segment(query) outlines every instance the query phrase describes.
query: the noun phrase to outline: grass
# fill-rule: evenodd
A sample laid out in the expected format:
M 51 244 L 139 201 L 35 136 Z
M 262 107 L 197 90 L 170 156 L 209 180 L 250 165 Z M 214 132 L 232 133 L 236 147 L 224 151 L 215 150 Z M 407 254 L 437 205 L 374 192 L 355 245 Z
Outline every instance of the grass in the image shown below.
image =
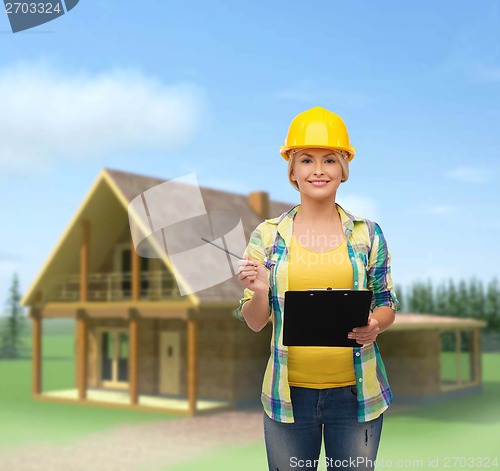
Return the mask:
M 32 362 L 30 357 L 18 360 L 0 360 L 0 415 L 2 422 L 0 429 L 0 447 L 4 449 L 35 443 L 59 443 L 70 442 L 84 436 L 124 425 L 154 421 L 162 421 L 181 416 L 94 406 L 48 402 L 33 400 L 31 396 L 32 384 Z M 53 330 L 49 320 L 44 325 L 44 333 L 42 343 L 42 391 L 76 387 L 75 376 L 74 339 L 65 329 L 61 329 L 61 323 L 55 323 Z M 31 347 L 31 338 L 23 338 L 27 352 Z
M 441 352 L 441 381 L 455 381 L 458 379 L 457 364 L 456 365 L 457 356 L 455 352 Z M 471 356 L 469 352 L 460 352 L 459 358 L 460 374 L 461 380 L 465 382 L 472 381 L 471 372 Z
M 488 468 L 500 470 L 500 353 L 486 353 L 482 355 L 483 378 L 483 394 L 466 398 L 461 398 L 407 412 L 385 417 L 378 459 L 382 463 L 377 469 L 388 468 L 392 470 L 419 469 L 471 469 L 479 466 L 464 462 L 463 458 L 489 457 L 497 460 L 497 467 L 492 461 Z M 163 420 L 176 417 L 154 413 L 68 404 L 34 401 L 31 397 L 31 358 L 13 361 L 0 360 L 0 415 L 3 425 L 0 429 L 0 448 L 10 448 L 44 442 L 53 444 L 73 441 L 90 434 L 129 424 Z M 51 325 L 50 321 L 44 324 L 43 349 L 43 390 L 75 387 L 74 366 L 74 338 L 59 322 Z M 251 471 L 268 469 L 263 438 L 251 445 L 216 449 L 202 458 L 166 468 L 161 471 L 228 470 Z M 28 352 L 31 345 L 31 339 L 26 337 L 25 342 Z M 461 461 L 454 462 L 452 457 L 463 457 Z M 318 469 L 322 471 L 326 469 L 323 462 Z M 445 462 L 446 457 L 450 457 L 449 466 Z M 445 360 L 443 364 L 455 365 Z
M 487 353 L 482 355 L 483 377 L 483 394 L 475 396 L 450 400 L 443 403 L 419 408 L 413 411 L 385 417 L 382 437 L 377 458 L 377 469 L 405 470 L 414 469 L 428 469 L 439 470 L 485 468 L 493 470 L 500 470 L 500 354 Z M 215 450 L 201 459 L 190 461 L 163 469 L 162 471 L 193 471 L 201 469 L 205 471 L 220 471 L 236 469 L 244 471 L 267 470 L 265 446 L 262 438 L 261 442 L 246 446 L 241 446 Z M 324 449 L 322 449 L 318 471 L 326 471 Z M 480 466 L 480 458 L 490 458 L 489 467 L 483 459 L 483 466 Z

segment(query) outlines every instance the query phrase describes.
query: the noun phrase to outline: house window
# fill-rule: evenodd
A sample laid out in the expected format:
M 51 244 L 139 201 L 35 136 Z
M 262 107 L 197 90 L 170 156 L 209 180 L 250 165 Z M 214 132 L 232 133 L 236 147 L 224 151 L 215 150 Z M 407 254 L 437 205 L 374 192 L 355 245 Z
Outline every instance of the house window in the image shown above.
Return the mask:
M 129 336 L 127 332 L 118 332 L 119 343 L 118 368 L 118 381 L 128 382 L 128 371 L 129 349 Z
M 113 341 L 114 335 L 110 332 L 103 332 L 101 338 L 102 363 L 101 368 L 101 376 L 102 380 L 107 380 L 111 381 L 113 379 L 112 376 L 113 353 L 114 351 L 113 345 Z
M 122 274 L 121 284 L 120 288 L 122 294 L 121 299 L 130 299 L 132 288 L 132 280 L 131 276 L 132 272 L 132 254 L 129 245 L 125 246 L 119 246 L 120 254 L 119 265 L 116 270 Z M 141 273 L 140 284 L 140 297 L 147 297 L 149 286 L 149 280 L 147 274 L 149 267 L 149 259 L 144 257 L 139 257 L 140 273 Z
M 442 389 L 455 389 L 465 385 L 469 385 L 475 380 L 474 375 L 474 361 L 472 344 L 473 338 L 473 331 L 459 330 L 445 331 L 441 332 L 440 376 Z
M 101 350 L 100 354 L 101 380 L 103 386 L 118 386 L 128 385 L 129 355 L 129 335 L 127 330 L 119 329 L 101 331 Z

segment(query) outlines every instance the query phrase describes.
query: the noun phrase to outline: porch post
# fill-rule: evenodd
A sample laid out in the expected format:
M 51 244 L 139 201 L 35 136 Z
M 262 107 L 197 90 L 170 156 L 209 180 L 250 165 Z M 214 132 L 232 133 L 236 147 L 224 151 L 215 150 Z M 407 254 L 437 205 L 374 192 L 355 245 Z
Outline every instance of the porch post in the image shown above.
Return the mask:
M 90 222 L 87 220 L 82 220 L 82 238 L 80 252 L 80 302 L 88 302 L 88 282 L 90 239 Z
M 138 404 L 139 391 L 138 388 L 138 375 L 139 351 L 140 319 L 136 309 L 131 309 L 130 312 L 129 343 L 129 380 L 130 402 L 132 404 Z
M 136 309 L 131 308 L 129 318 L 129 377 L 130 404 L 138 404 L 139 400 L 138 379 L 139 349 L 139 324 L 140 320 Z M 140 295 L 140 257 L 136 251 L 132 240 L 131 245 L 131 301 L 135 302 L 139 301 Z
M 76 315 L 76 341 L 77 345 L 76 372 L 76 378 L 78 393 L 78 398 L 82 400 L 86 399 L 87 385 L 87 350 L 88 322 L 84 311 L 79 309 L 78 308 Z
M 471 336 L 470 340 L 471 348 L 471 353 L 470 369 L 471 381 L 475 383 L 480 383 L 481 379 L 481 356 L 480 333 L 481 335 L 480 327 L 472 330 L 470 334 Z
M 457 378 L 458 384 L 462 384 L 461 363 L 461 331 L 458 329 L 455 330 L 456 347 L 456 351 L 455 355 L 456 365 Z
M 41 352 L 42 328 L 42 317 L 38 308 L 31 307 L 29 317 L 31 318 L 33 323 L 32 328 L 33 341 L 32 380 L 32 395 L 35 396 L 41 394 L 42 390 L 42 375 L 41 366 L 42 368 L 41 358 L 42 350 Z
M 131 272 L 132 270 L 131 276 L 132 280 L 131 281 L 131 301 L 138 301 L 140 297 L 140 258 L 138 254 L 135 249 L 133 242 L 131 242 Z
M 88 325 L 84 310 L 78 309 L 76 313 L 76 383 L 78 391 L 78 398 L 82 400 L 86 399 L 87 383 L 87 335 Z M 80 302 L 84 303 L 88 301 L 88 277 L 89 267 L 90 245 L 90 222 L 87 220 L 82 220 L 82 235 L 80 251 Z
M 30 308 L 29 312 L 29 316 L 32 320 L 33 323 L 32 328 L 32 338 L 33 344 L 32 349 L 32 395 L 34 396 L 42 393 L 42 316 L 42 309 L 43 295 L 42 291 L 37 291 L 33 304 Z
M 197 323 L 195 319 L 187 319 L 187 360 L 188 398 L 188 407 L 190 414 L 195 414 L 196 410 L 197 386 Z

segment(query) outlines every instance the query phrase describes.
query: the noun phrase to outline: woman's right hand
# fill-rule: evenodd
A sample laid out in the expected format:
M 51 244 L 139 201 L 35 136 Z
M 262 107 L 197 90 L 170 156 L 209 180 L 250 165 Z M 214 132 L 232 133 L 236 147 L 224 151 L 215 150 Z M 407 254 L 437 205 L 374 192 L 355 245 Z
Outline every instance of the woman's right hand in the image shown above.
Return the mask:
M 239 280 L 242 286 L 249 289 L 254 292 L 262 292 L 266 294 L 268 293 L 270 285 L 269 284 L 268 273 L 265 267 L 257 261 L 249 259 L 238 260 L 239 270 Z

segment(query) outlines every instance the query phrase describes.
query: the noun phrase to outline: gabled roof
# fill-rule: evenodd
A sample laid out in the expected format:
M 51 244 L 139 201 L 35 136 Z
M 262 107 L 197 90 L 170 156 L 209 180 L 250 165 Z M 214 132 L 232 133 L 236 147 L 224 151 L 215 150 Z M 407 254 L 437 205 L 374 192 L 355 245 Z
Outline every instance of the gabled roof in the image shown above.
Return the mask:
M 123 209 L 124 213 L 128 213 L 128 205 L 133 199 L 147 190 L 168 180 L 107 168 L 103 168 L 89 190 L 37 276 L 21 300 L 21 305 L 28 306 L 33 304 L 35 294 L 47 280 L 51 266 L 59 265 L 68 258 L 73 258 L 73 264 L 79 256 L 78 246 L 81 236 L 81 228 L 79 224 L 86 215 L 100 211 L 101 205 L 95 205 L 95 195 L 99 190 L 101 198 L 114 199 L 109 205 L 115 204 L 112 212 Z M 237 214 L 241 219 L 247 242 L 251 233 L 263 219 L 253 211 L 248 202 L 248 195 L 218 190 L 204 187 L 200 187 L 201 192 L 207 212 L 214 211 L 228 211 Z M 203 290 L 188 296 L 197 304 L 204 301 L 237 303 L 243 292 L 242 288 L 236 276 L 213 287 Z M 294 207 L 292 203 L 269 201 L 269 208 L 270 217 L 277 216 Z M 65 266 L 70 266 L 68 261 Z

